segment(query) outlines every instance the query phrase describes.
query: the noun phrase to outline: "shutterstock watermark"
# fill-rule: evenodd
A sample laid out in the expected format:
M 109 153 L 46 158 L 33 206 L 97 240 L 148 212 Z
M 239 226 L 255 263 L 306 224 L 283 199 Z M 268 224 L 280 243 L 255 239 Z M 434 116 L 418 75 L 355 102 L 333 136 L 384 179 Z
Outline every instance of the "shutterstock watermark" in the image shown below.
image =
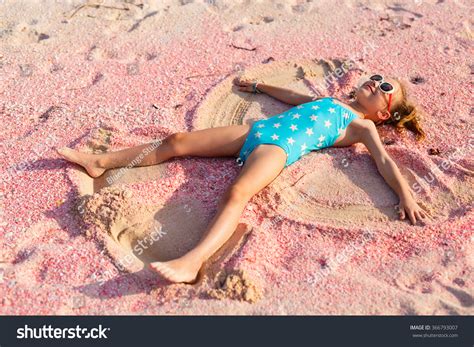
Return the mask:
M 362 238 L 357 242 L 353 242 L 348 245 L 340 252 L 333 258 L 327 260 L 322 268 L 309 275 L 307 278 L 307 282 L 311 284 L 316 284 L 321 282 L 328 277 L 333 273 L 341 266 L 346 263 L 360 250 L 369 242 L 373 240 L 375 236 L 374 232 L 368 229 L 363 230 Z
M 122 168 L 118 170 L 118 172 L 106 178 L 107 183 L 110 185 L 119 179 L 130 169 L 141 163 L 145 157 L 162 144 L 162 140 L 157 140 L 152 142 L 149 146 L 143 149 L 141 153 L 132 160 L 126 167 L 122 167 Z
M 128 265 L 129 265 L 133 262 L 135 255 L 141 255 L 156 242 L 160 240 L 163 236 L 167 234 L 162 228 L 161 224 L 159 227 L 155 226 L 152 232 L 143 238 L 139 240 L 135 246 L 133 247 L 133 251 L 135 254 L 130 253 L 125 256 L 117 261 L 117 266 L 121 271 L 125 271 Z M 102 275 L 92 274 L 93 278 L 97 280 L 102 285 L 108 280 L 112 279 L 114 276 L 118 275 L 117 269 L 115 269 L 110 271 L 109 270 L 105 271 Z
M 315 85 L 313 83 L 313 89 L 310 93 L 310 96 L 315 99 L 323 95 L 326 90 L 332 85 L 342 78 L 350 71 L 357 67 L 355 62 L 360 60 L 376 50 L 378 46 L 372 42 L 368 42 L 366 46 L 364 46 L 362 50 L 359 54 L 351 55 L 348 60 L 344 61 L 340 66 L 333 70 L 329 73 L 325 75 L 323 81 L 322 81 Z
M 436 178 L 436 175 L 441 173 L 443 169 L 444 170 L 448 170 L 452 166 L 456 166 L 456 161 L 467 154 L 466 152 L 470 153 L 474 147 L 474 133 L 468 140 L 466 145 L 460 148 L 456 148 L 455 152 L 450 155 L 442 161 L 440 165 L 434 167 L 432 171 L 430 171 L 428 175 L 423 176 L 423 181 L 429 184 L 433 182 Z M 413 190 L 417 193 L 420 193 L 422 190 L 422 185 L 416 181 L 412 186 Z
M 41 327 L 34 327 L 32 328 L 27 325 L 17 329 L 17 339 L 106 339 L 108 338 L 106 333 L 110 331 L 110 328 L 106 328 L 101 325 L 95 328 L 82 328 L 78 325 L 73 328 L 55 328 L 50 325 L 44 325 Z

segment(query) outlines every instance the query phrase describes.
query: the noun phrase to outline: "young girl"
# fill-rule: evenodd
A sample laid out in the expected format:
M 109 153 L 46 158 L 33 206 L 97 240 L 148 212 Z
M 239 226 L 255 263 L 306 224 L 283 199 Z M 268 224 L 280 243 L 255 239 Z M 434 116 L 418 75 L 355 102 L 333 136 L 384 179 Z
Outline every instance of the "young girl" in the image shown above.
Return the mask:
M 385 151 L 378 134 L 375 124 L 392 123 L 399 129 L 406 128 L 416 133 L 418 141 L 426 137 L 419 125 L 416 109 L 407 101 L 405 87 L 395 79 L 385 79 L 380 75 L 374 75 L 355 92 L 355 101 L 346 104 L 332 97 L 319 98 L 315 100 L 310 96 L 297 93 L 291 90 L 253 81 L 236 79 L 235 83 L 241 91 L 265 93 L 279 100 L 296 106 L 283 113 L 257 121 L 251 125 L 234 125 L 173 134 L 166 138 L 159 147 L 148 154 L 138 166 L 154 165 L 175 157 L 184 156 L 237 156 L 237 163 L 242 166 L 241 172 L 222 198 L 216 214 L 198 245 L 180 258 L 169 261 L 152 263 L 151 267 L 171 282 L 194 282 L 203 263 L 228 240 L 238 225 L 239 219 L 248 201 L 277 177 L 283 169 L 311 151 L 333 146 L 344 147 L 360 142 L 366 146 L 376 163 L 378 170 L 388 184 L 399 196 L 399 219 L 409 218 L 412 224 L 430 216 L 417 203 L 410 188 L 394 162 Z M 126 166 L 150 144 L 144 144 L 133 148 L 102 154 L 86 154 L 67 148 L 58 149 L 58 153 L 67 160 L 83 166 L 92 177 L 98 177 L 109 169 Z

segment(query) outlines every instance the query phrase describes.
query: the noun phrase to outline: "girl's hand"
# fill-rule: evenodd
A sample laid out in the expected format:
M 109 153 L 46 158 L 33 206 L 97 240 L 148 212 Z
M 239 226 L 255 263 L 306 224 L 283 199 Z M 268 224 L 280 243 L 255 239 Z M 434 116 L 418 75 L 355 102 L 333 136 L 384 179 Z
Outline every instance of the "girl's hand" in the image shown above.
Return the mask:
M 406 219 L 407 214 L 412 224 L 415 225 L 418 219 L 423 223 L 425 218 L 431 219 L 430 214 L 421 208 L 413 198 L 408 198 L 410 199 L 401 200 L 397 208 L 401 220 Z
M 239 91 L 242 91 L 252 93 L 253 91 L 253 86 L 252 88 L 253 83 L 257 83 L 255 82 L 261 83 L 260 81 L 247 79 L 242 79 L 238 77 L 234 80 L 234 84 L 238 86 L 239 87 Z

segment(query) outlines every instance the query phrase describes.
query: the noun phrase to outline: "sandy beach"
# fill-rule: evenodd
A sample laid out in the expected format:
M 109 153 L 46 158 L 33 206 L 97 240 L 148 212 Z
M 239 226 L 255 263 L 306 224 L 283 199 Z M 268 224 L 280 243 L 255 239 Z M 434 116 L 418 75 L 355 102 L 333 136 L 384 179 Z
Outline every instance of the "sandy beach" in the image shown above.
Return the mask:
M 211 315 L 472 315 L 474 311 L 473 205 L 474 147 L 472 92 L 473 61 L 472 2 L 465 0 L 338 0 L 180 1 L 110 0 L 28 1 L 0 0 L 0 291 L 0 315 L 149 315 L 164 314 Z M 434 217 L 431 222 L 414 226 L 396 218 L 397 196 L 381 177 L 370 154 L 362 143 L 346 148 L 328 148 L 309 154 L 288 168 L 247 205 L 235 234 L 206 265 L 196 285 L 170 284 L 146 267 L 152 261 L 173 259 L 195 246 L 216 211 L 219 198 L 241 170 L 233 158 L 177 158 L 152 167 L 115 169 L 94 180 L 84 170 L 61 159 L 54 149 L 65 146 L 93 153 L 112 151 L 144 143 L 157 146 L 168 134 L 233 124 L 244 124 L 282 112 L 291 107 L 266 95 L 239 92 L 231 81 L 239 75 L 304 92 L 346 99 L 362 77 L 372 72 L 395 77 L 407 83 L 411 97 L 424 109 L 423 127 L 428 139 L 418 144 L 411 133 L 399 134 L 387 125 L 379 128 L 380 137 L 419 201 Z M 352 66 L 339 78 L 333 78 L 338 68 Z

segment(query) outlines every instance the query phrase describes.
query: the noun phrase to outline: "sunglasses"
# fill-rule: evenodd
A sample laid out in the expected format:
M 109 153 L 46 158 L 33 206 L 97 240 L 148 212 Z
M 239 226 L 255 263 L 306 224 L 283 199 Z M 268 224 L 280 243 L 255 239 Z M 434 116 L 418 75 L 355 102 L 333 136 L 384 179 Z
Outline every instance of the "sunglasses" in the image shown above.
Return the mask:
M 370 77 L 370 81 L 371 80 L 378 83 L 378 88 L 384 93 L 389 95 L 388 107 L 387 109 L 390 114 L 390 108 L 392 100 L 392 95 L 395 91 L 394 87 L 391 83 L 384 81 L 383 75 L 375 74 Z

